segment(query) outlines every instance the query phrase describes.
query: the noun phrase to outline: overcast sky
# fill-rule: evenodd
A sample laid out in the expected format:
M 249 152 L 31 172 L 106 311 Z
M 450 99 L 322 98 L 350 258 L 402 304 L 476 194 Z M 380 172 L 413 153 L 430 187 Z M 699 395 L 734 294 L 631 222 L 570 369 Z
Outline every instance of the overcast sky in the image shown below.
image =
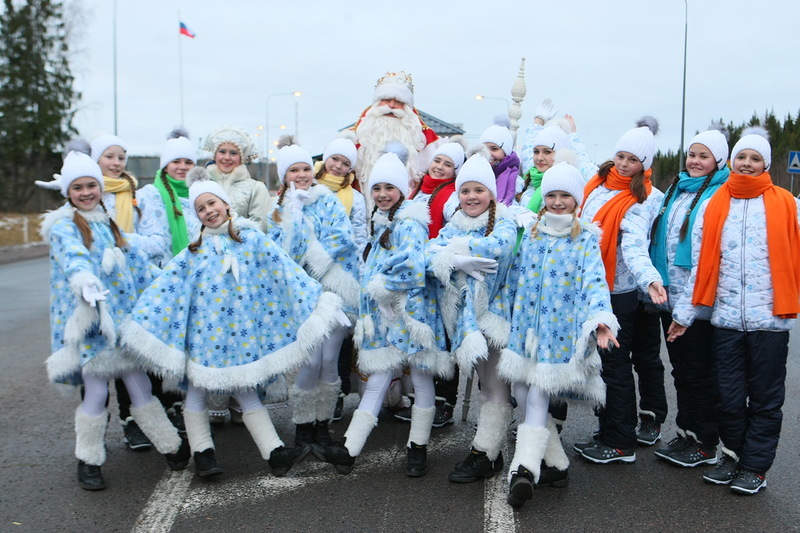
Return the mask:
M 643 114 L 655 115 L 662 128 L 656 138 L 660 150 L 677 149 L 680 139 L 684 22 L 683 0 L 451 1 L 419 0 L 384 2 L 373 0 L 328 1 L 193 0 L 117 0 L 118 132 L 134 155 L 158 155 L 168 131 L 181 122 L 179 41 L 183 60 L 184 124 L 196 143 L 221 123 L 238 125 L 254 136 L 265 123 L 269 98 L 270 139 L 277 138 L 282 123 L 293 133 L 297 101 L 299 139 L 311 153 L 321 153 L 338 129 L 354 121 L 371 102 L 375 81 L 388 70 L 412 73 L 417 108 L 448 122 L 463 124 L 472 142 L 507 107 L 501 99 L 475 100 L 476 93 L 508 99 L 523 56 L 526 60 L 527 96 L 523 104 L 522 126 L 530 125 L 537 104 L 546 96 L 552 97 L 560 113 L 572 113 L 591 156 L 601 161 L 609 157 L 617 138 Z M 689 23 L 686 101 L 686 141 L 716 118 L 739 123 L 771 109 L 781 118 L 800 111 L 800 3 L 795 0 L 688 0 Z M 82 96 L 74 124 L 85 138 L 113 130 L 113 0 L 66 0 L 81 13 L 74 39 L 73 73 Z M 196 35 L 195 39 L 179 36 L 179 17 Z M 280 95 L 302 90 L 302 97 Z

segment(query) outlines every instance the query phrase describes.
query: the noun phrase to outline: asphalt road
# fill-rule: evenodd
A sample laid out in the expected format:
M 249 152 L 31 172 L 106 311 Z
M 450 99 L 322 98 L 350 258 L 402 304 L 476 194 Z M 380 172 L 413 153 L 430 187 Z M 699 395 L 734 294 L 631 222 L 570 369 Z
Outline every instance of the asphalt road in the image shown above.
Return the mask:
M 217 456 L 226 473 L 212 483 L 193 477 L 192 465 L 182 473 L 170 473 L 157 452 L 129 452 L 124 447 L 112 397 L 112 419 L 107 436 L 108 460 L 103 469 L 108 488 L 95 493 L 79 489 L 75 477 L 73 415 L 80 398 L 76 391 L 62 391 L 48 383 L 43 363 L 49 352 L 47 258 L 0 265 L 0 360 L 2 367 L 0 374 L 0 532 L 86 532 L 325 531 L 452 532 L 507 531 L 800 531 L 800 377 L 797 335 L 792 335 L 783 430 L 776 463 L 768 475 L 769 488 L 752 497 L 733 496 L 728 489 L 702 483 L 700 469 L 680 469 L 656 460 L 650 448 L 639 448 L 636 464 L 592 465 L 574 456 L 570 445 L 587 437 L 596 423 L 588 407 L 573 408 L 562 438 L 572 460 L 569 488 L 537 490 L 532 501 L 517 513 L 505 504 L 506 477 L 465 485 L 449 484 L 446 473 L 466 454 L 473 432 L 470 421 L 434 430 L 427 477 L 412 479 L 404 475 L 404 449 L 409 425 L 382 418 L 350 476 L 337 475 L 330 466 L 310 460 L 295 466 L 286 478 L 273 478 L 244 427 L 228 426 L 216 431 Z M 287 406 L 272 409 L 276 427 L 286 441 L 294 437 Z M 354 394 L 347 398 L 344 420 L 333 425 L 336 436 L 341 436 L 359 399 Z M 666 440 L 674 431 L 671 418 L 663 430 Z M 674 394 L 667 385 L 671 409 L 674 405 Z

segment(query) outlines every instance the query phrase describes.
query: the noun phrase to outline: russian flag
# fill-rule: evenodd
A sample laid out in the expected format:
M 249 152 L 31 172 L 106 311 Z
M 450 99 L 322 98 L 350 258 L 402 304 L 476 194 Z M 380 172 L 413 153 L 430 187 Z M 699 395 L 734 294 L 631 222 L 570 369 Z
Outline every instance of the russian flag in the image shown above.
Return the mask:
M 187 27 L 185 23 L 181 22 L 180 23 L 180 34 L 185 35 L 191 38 L 195 38 L 195 34 Z

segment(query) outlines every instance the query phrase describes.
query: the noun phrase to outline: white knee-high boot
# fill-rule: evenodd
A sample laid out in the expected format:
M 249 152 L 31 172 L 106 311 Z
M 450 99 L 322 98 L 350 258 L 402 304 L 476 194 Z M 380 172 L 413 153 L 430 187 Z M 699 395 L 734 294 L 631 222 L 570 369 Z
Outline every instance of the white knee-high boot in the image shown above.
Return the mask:
M 196 453 L 215 448 L 211 433 L 209 417 L 209 412 L 206 410 L 199 412 L 184 410 L 183 412 L 184 420 L 187 436 L 192 452 Z
M 340 379 L 333 383 L 319 382 L 319 391 L 316 404 L 316 421 L 322 421 L 332 420 L 336 404 L 341 388 L 341 381 Z
M 290 390 L 290 398 L 292 406 L 292 422 L 295 424 L 307 424 L 315 422 L 317 418 L 317 403 L 321 388 L 317 387 L 306 390 L 293 385 Z
M 527 425 L 529 424 L 521 424 L 518 429 L 515 453 L 510 465 L 508 476 L 510 482 L 513 472 L 517 471 L 518 467 L 523 466 L 533 474 L 534 478 L 534 482 L 538 482 L 541 472 L 541 462 L 545 455 L 545 451 L 548 445 L 548 441 L 553 433 L 546 427 Z
M 412 404 L 411 425 L 407 447 L 410 447 L 412 442 L 420 446 L 426 445 L 429 443 L 433 420 L 435 415 L 436 407 L 424 408 L 420 408 Z
M 75 429 L 76 433 L 75 454 L 76 458 L 87 464 L 92 465 L 99 466 L 103 465 L 106 459 L 105 436 L 108 420 L 108 414 L 105 412 L 96 417 L 91 417 L 85 414 L 79 404 L 75 414 Z
M 181 444 L 181 439 L 176 428 L 172 424 L 169 420 L 161 404 L 156 398 L 152 398 L 151 401 L 143 406 L 137 407 L 131 406 L 130 410 L 133 417 L 141 429 L 161 454 L 172 454 L 177 452 Z
M 371 412 L 360 409 L 355 409 L 351 422 L 345 434 L 345 445 L 351 457 L 357 457 L 361 452 L 365 443 L 373 428 L 377 426 L 378 420 Z
M 550 416 L 548 416 L 547 427 L 549 433 L 545 452 L 543 458 L 546 465 L 562 471 L 566 470 L 569 466 L 570 462 L 565 451 L 555 424 L 555 420 Z M 539 479 L 538 473 L 536 479 L 537 483 Z
M 491 461 L 495 461 L 499 454 L 502 443 L 505 441 L 512 414 L 512 408 L 510 403 L 498 403 L 487 401 L 482 404 L 478 418 L 478 426 L 472 445 L 476 450 L 485 452 L 487 457 Z
M 242 413 L 242 419 L 256 444 L 263 459 L 269 460 L 272 451 L 284 445 L 279 437 L 272 423 L 270 416 L 266 407 L 264 407 Z

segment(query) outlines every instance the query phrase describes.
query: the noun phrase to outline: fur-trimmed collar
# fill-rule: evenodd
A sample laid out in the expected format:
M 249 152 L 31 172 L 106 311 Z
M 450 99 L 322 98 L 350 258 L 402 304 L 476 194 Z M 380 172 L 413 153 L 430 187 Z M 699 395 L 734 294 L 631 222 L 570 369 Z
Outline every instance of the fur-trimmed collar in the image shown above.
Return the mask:
M 42 218 L 42 222 L 40 230 L 40 234 L 44 240 L 49 240 L 50 232 L 57 221 L 64 219 L 72 219 L 76 213 L 84 218 L 88 222 L 108 222 L 109 218 L 106 212 L 98 205 L 93 211 L 83 211 L 74 207 L 70 203 L 66 203 L 58 209 L 45 213 Z
M 316 184 L 309 188 L 309 197 L 303 202 L 304 206 L 308 206 L 314 203 L 323 196 L 333 194 L 327 186 Z
M 394 223 L 404 219 L 409 219 L 414 220 L 427 227 L 430 222 L 430 216 L 427 202 L 416 202 L 405 200 L 396 213 L 393 220 Z M 377 209 L 371 218 L 376 226 L 389 226 L 388 213 Z
M 463 212 L 460 208 L 451 218 L 448 224 L 452 224 L 458 229 L 465 232 L 477 230 L 486 227 L 488 223 L 489 213 L 488 209 L 483 213 L 476 217 L 472 217 Z M 496 203 L 495 218 L 495 222 L 508 216 L 509 210 L 504 204 Z

